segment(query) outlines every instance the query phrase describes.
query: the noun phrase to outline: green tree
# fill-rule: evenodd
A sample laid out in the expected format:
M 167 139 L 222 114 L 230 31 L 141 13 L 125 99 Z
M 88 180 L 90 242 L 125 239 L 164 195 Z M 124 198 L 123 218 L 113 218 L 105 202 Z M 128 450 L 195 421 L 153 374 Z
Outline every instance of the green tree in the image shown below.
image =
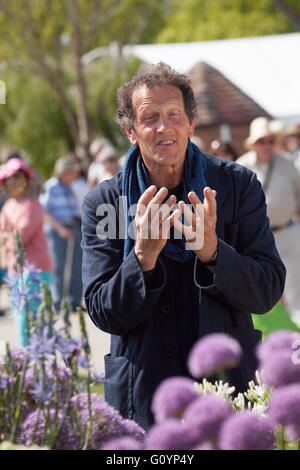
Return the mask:
M 111 55 L 111 51 L 108 47 L 110 42 L 117 41 L 121 46 L 125 43 L 137 43 L 144 35 L 149 37 L 148 20 L 153 16 L 159 19 L 160 1 L 154 0 L 146 5 L 140 0 L 53 0 L 18 0 L 11 2 L 0 0 L 0 28 L 2 40 L 0 46 L 0 61 L 5 63 L 9 69 L 24 68 L 24 74 L 30 74 L 34 77 L 39 76 L 46 84 L 58 101 L 68 128 L 66 141 L 71 143 L 79 157 L 88 160 L 88 150 L 90 142 L 98 128 L 97 115 L 96 110 L 104 106 L 104 100 L 99 96 L 100 103 L 97 101 L 93 103 L 95 109 L 91 109 L 89 91 L 86 84 L 89 71 L 82 58 L 94 47 L 104 46 L 103 55 Z M 120 52 L 113 57 L 114 67 L 110 74 L 111 80 L 126 68 L 126 61 Z M 98 60 L 99 72 L 102 66 Z
M 168 42 L 178 42 L 212 40 L 265 35 L 287 33 L 297 30 L 295 21 L 300 15 L 300 4 L 298 0 L 288 0 L 290 1 L 276 0 L 185 0 L 185 2 L 178 0 L 172 0 L 172 4 L 170 8 L 171 13 L 165 22 L 165 26 L 157 36 L 156 41 L 161 43 Z M 294 24 L 291 23 L 291 15 L 295 19 Z M 284 10 L 284 5 L 290 7 Z

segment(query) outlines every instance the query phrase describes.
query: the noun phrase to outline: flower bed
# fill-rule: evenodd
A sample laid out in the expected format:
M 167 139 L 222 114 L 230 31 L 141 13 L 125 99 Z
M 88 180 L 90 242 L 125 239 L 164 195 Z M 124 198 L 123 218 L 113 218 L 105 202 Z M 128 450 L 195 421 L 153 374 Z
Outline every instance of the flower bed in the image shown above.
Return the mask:
M 45 285 L 41 285 L 43 300 L 35 315 L 34 323 L 28 316 L 28 347 L 11 349 L 8 344 L 5 356 L 0 359 L 0 449 L 74 449 L 113 450 L 199 450 L 203 449 L 246 450 L 300 449 L 300 333 L 288 331 L 272 332 L 257 349 L 259 364 L 256 380 L 249 383 L 249 389 L 243 394 L 234 395 L 234 387 L 230 387 L 224 378 L 228 368 L 235 367 L 239 362 L 242 352 L 238 343 L 226 334 L 211 334 L 198 341 L 191 351 L 188 360 L 188 369 L 195 380 L 184 377 L 171 377 L 162 382 L 154 394 L 151 408 L 156 422 L 147 433 L 133 421 L 121 418 L 120 413 L 107 404 L 101 395 L 92 392 L 92 387 L 104 379 L 95 375 L 90 364 L 90 350 L 82 310 L 78 310 L 80 322 L 80 338 L 73 338 L 70 333 L 69 306 L 64 304 L 64 327 L 56 329 L 56 318 L 50 294 Z M 18 292 L 14 301 L 26 302 L 26 292 Z M 219 374 L 220 380 L 212 384 L 206 378 L 199 382 L 200 377 L 211 377 Z M 38 279 L 33 270 L 30 268 L 31 279 Z

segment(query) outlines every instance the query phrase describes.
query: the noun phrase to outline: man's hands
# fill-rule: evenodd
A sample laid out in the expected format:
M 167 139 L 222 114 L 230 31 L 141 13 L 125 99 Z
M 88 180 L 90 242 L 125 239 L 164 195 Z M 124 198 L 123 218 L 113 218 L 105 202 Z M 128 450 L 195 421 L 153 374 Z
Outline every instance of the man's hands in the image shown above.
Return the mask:
M 142 195 L 139 199 L 135 219 L 137 233 L 137 237 L 134 251 L 143 272 L 154 268 L 159 254 L 164 247 L 167 241 L 170 226 L 175 216 L 180 214 L 179 210 L 175 211 L 172 215 L 169 215 L 173 206 L 176 202 L 176 196 L 170 196 L 164 204 L 163 202 L 168 193 L 167 188 L 163 187 L 157 192 L 156 186 L 150 186 Z
M 183 224 L 178 220 L 174 218 L 174 227 L 185 235 L 187 243 L 191 245 L 191 247 L 201 262 L 206 262 L 213 258 L 217 250 L 216 219 L 217 221 L 216 210 L 216 191 L 208 187 L 204 187 L 204 203 L 202 203 L 195 192 L 189 192 L 188 197 L 194 209 L 195 213 L 182 201 L 179 202 L 179 206 L 190 224 L 189 226 Z M 195 240 L 201 241 L 203 238 L 203 246 L 197 247 Z M 198 232 L 203 231 L 203 235 Z
M 162 250 L 167 242 L 169 231 L 171 225 L 185 236 L 187 242 L 201 261 L 206 262 L 212 258 L 217 250 L 217 238 L 215 230 L 216 226 L 216 192 L 207 186 L 204 190 L 204 201 L 203 205 L 195 192 L 189 192 L 188 197 L 195 211 L 195 213 L 182 201 L 178 202 L 179 208 L 170 215 L 172 209 L 176 202 L 176 196 L 170 196 L 167 201 L 163 203 L 168 193 L 167 188 L 161 188 L 158 192 L 156 186 L 151 186 L 143 193 L 138 202 L 135 220 L 137 235 L 134 251 L 143 272 L 154 268 L 159 254 Z M 186 225 L 180 222 L 178 218 L 182 211 L 190 225 Z M 194 242 L 203 239 L 203 244 Z

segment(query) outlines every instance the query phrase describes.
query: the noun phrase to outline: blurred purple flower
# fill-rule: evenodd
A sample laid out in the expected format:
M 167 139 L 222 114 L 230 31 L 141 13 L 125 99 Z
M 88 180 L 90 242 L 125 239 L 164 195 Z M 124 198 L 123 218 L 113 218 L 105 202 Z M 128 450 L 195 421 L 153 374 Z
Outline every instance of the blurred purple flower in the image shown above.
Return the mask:
M 189 354 L 188 363 L 188 367 L 191 374 L 196 378 L 203 376 L 209 376 L 223 369 L 232 368 L 238 364 L 242 353 L 242 350 L 238 342 L 227 334 L 219 333 L 213 333 L 215 334 L 210 334 L 199 340 L 194 346 Z
M 113 438 L 119 437 L 119 428 L 122 418 L 118 411 L 113 408 L 99 395 L 95 393 L 91 393 L 91 400 L 92 429 L 88 447 L 89 450 L 99 450 L 103 443 Z M 89 420 L 88 399 L 88 393 L 82 393 L 72 400 L 72 408 L 78 412 L 81 425 L 82 434 L 86 432 L 87 426 Z
M 283 349 L 274 352 L 266 357 L 260 364 L 261 374 L 262 379 L 263 383 L 270 387 L 278 387 L 295 383 L 300 382 L 300 364 L 294 364 L 292 360 L 292 352 L 288 349 Z
M 188 450 L 193 448 L 195 444 L 194 434 L 183 424 L 179 420 L 175 419 L 168 419 L 162 423 L 152 426 L 149 431 L 147 435 L 145 440 L 144 449 L 149 450 Z
M 196 401 L 193 401 L 184 414 L 183 418 L 186 426 L 189 428 L 195 437 L 195 441 L 198 445 L 206 441 L 215 441 L 218 437 L 223 422 L 231 415 L 232 411 L 228 402 L 225 398 L 216 396 L 211 394 L 200 396 Z
M 35 444 L 42 445 L 47 443 L 44 440 L 44 436 L 46 428 L 49 429 L 49 417 L 52 424 L 55 418 L 56 413 L 56 409 L 50 409 L 48 417 L 48 412 L 43 412 L 36 410 L 28 414 L 21 426 L 16 443 L 28 446 Z M 54 450 L 77 450 L 79 443 L 78 437 L 72 432 L 72 426 L 68 416 L 63 419 L 63 410 L 58 410 L 58 423 L 63 421 L 62 428 L 54 446 Z
M 142 448 L 141 443 L 132 438 L 128 437 L 122 437 L 120 438 L 112 439 L 102 446 L 101 450 L 141 450 Z
M 272 450 L 275 442 L 275 434 L 274 436 L 272 421 L 268 418 L 253 414 L 247 411 L 242 411 L 234 414 L 228 419 L 226 420 L 221 429 L 219 439 L 219 449 L 224 450 Z
M 294 426 L 299 427 L 300 425 L 300 384 L 294 384 L 283 387 L 274 390 L 271 396 L 269 404 L 268 415 L 276 424 L 280 424 L 284 426 L 293 426 L 289 429 L 293 429 Z
M 34 399 L 36 403 L 40 402 L 41 401 L 45 404 L 49 404 L 53 398 L 54 390 L 54 386 L 53 382 L 52 382 L 45 380 L 43 385 L 43 381 L 41 376 L 35 383 L 34 387 L 30 390 L 30 394 Z
M 122 419 L 122 420 L 119 425 L 118 433 L 120 437 L 124 437 L 129 436 L 135 439 L 135 440 L 142 441 L 144 438 L 146 434 L 144 430 L 134 421 L 129 419 Z
M 37 333 L 33 333 L 30 338 L 30 340 L 28 348 L 33 359 L 35 360 L 39 358 L 55 354 L 56 348 L 57 339 L 55 335 L 49 338 L 48 335 L 48 328 L 43 328 L 41 332 Z
M 154 394 L 152 402 L 152 410 L 156 422 L 159 423 L 168 418 L 181 418 L 182 415 L 187 405 L 194 400 L 199 397 L 198 393 L 194 390 L 194 382 L 188 378 L 182 377 L 172 377 L 167 379 L 166 379 L 159 385 Z
M 278 351 L 287 350 L 291 353 L 293 351 L 292 346 L 293 342 L 300 339 L 300 333 L 284 330 L 281 330 L 270 333 L 264 341 L 260 343 L 256 350 L 257 356 L 261 362 L 262 361 L 266 360 L 269 356 Z
M 103 373 L 98 374 L 95 372 L 91 372 L 91 377 L 92 381 L 100 383 L 103 383 L 104 381 L 104 377 L 105 377 Z

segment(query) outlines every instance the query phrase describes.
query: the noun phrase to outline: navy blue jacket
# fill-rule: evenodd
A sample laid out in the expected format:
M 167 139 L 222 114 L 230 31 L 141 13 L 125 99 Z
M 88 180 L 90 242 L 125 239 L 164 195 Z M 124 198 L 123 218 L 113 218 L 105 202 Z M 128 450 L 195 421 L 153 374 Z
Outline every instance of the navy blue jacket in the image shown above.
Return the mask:
M 243 357 L 239 367 L 230 371 L 229 376 L 230 383 L 236 387 L 236 392 L 245 390 L 257 367 L 254 349 L 261 337 L 261 333 L 254 329 L 251 314 L 267 313 L 280 298 L 284 289 L 285 269 L 279 257 L 269 225 L 264 194 L 255 174 L 242 166 L 206 154 L 207 165 L 205 176 L 206 184 L 217 191 L 217 212 L 218 258 L 214 275 L 198 260 L 194 279 L 194 261 L 189 261 L 184 264 L 178 263 L 160 254 L 153 274 L 150 280 L 141 271 L 133 250 L 123 262 L 123 240 L 99 239 L 96 233 L 96 227 L 102 217 L 96 215 L 98 205 L 105 203 L 113 204 L 117 209 L 121 188 L 122 173 L 94 188 L 86 197 L 83 204 L 82 228 L 83 278 L 86 306 L 92 321 L 102 330 L 111 334 L 111 351 L 105 358 L 105 399 L 125 417 L 133 419 L 146 429 L 152 424 L 151 402 L 154 391 L 161 381 L 169 376 L 188 375 L 186 359 L 191 348 L 197 339 L 211 332 L 227 332 L 239 341 L 243 349 Z

